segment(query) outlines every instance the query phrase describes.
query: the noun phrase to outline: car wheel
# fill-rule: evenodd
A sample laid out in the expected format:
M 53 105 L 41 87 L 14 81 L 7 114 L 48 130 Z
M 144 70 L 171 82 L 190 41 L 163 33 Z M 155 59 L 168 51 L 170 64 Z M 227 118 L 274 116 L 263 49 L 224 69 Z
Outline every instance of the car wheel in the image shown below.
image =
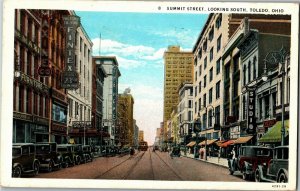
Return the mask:
M 65 162 L 63 166 L 64 168 L 68 168 L 68 162 Z
M 79 156 L 77 156 L 76 159 L 75 163 L 76 165 L 80 165 L 81 161 L 81 157 Z
M 242 178 L 244 179 L 242 180 L 248 180 L 249 179 L 249 175 L 247 174 L 245 173 L 247 172 L 243 172 Z
M 282 172 L 279 176 L 278 181 L 276 182 L 282 183 L 286 183 L 288 180 L 285 174 L 285 173 Z
M 229 168 L 229 174 L 232 175 L 234 174 L 234 171 Z
M 49 161 L 48 168 L 48 172 L 52 172 L 53 170 L 53 165 L 52 161 Z
M 12 173 L 12 177 L 16 177 L 17 178 L 21 177 L 22 170 L 20 166 L 17 166 L 13 168 Z
M 36 162 L 33 164 L 34 176 L 38 175 L 39 171 L 39 164 Z

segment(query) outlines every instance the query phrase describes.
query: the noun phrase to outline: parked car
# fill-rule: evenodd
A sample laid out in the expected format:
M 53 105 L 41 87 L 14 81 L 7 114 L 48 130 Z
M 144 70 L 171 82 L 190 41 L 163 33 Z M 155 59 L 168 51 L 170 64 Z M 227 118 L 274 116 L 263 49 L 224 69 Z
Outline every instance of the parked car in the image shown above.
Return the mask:
M 130 153 L 130 147 L 124 147 L 118 150 L 120 151 L 118 153 L 122 155 L 125 155 Z
M 253 177 L 258 166 L 264 163 L 268 163 L 272 158 L 272 149 L 267 147 L 257 146 L 241 146 L 240 148 L 238 157 L 235 159 L 228 159 L 228 161 L 229 171 L 231 175 L 236 171 L 240 171 L 243 175 L 243 179 L 250 179 Z
M 60 153 L 63 159 L 63 167 L 74 166 L 78 160 L 79 160 L 77 155 L 74 150 L 74 145 L 72 144 L 58 144 L 57 147 L 58 153 Z
M 102 151 L 102 156 L 108 156 L 106 157 L 111 156 L 115 156 L 117 154 L 117 150 L 113 147 L 105 147 Z
M 76 157 L 75 163 L 78 165 L 82 163 L 86 163 L 88 160 L 88 156 L 83 150 L 83 146 L 80 144 L 74 144 L 74 150 Z
M 92 146 L 88 145 L 86 145 L 82 147 L 84 155 L 85 155 L 87 161 L 88 161 L 92 162 L 94 157 L 93 152 Z
M 63 158 L 62 157 L 57 151 L 57 143 L 53 142 L 52 143 L 40 142 L 42 143 L 37 143 L 35 144 L 36 150 L 36 158 L 39 160 L 40 164 L 40 169 L 44 169 L 48 171 L 49 172 L 53 171 L 54 168 L 59 169 L 62 167 Z
M 20 177 L 24 174 L 28 174 L 32 173 L 33 175 L 37 175 L 39 172 L 40 163 L 36 157 L 35 148 L 34 144 L 30 143 L 15 143 L 14 145 L 13 143 L 12 154 L 12 177 Z
M 279 146 L 274 149 L 273 154 L 274 154 L 273 159 L 270 160 L 269 163 L 264 163 L 258 166 L 255 173 L 255 181 L 258 182 L 263 182 L 261 181 L 268 182 L 279 182 L 284 183 L 288 182 L 288 164 L 289 160 L 288 159 L 289 147 L 287 146 Z
M 176 147 L 173 147 L 171 152 L 170 155 L 172 157 L 180 157 L 181 153 L 180 152 L 180 147 L 174 146 Z

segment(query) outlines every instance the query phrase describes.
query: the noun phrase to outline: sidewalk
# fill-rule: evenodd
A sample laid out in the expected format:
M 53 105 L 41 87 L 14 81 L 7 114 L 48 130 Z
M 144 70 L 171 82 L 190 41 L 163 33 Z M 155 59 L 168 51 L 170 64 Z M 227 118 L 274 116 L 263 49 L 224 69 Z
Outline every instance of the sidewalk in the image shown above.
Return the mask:
M 201 161 L 210 163 L 221 166 L 226 167 L 228 167 L 228 162 L 227 158 L 223 158 L 213 157 L 207 156 L 207 162 L 205 159 L 195 158 L 194 159 L 194 154 L 188 154 L 188 152 L 185 156 L 182 152 L 182 155 L 180 156 L 190 158 Z

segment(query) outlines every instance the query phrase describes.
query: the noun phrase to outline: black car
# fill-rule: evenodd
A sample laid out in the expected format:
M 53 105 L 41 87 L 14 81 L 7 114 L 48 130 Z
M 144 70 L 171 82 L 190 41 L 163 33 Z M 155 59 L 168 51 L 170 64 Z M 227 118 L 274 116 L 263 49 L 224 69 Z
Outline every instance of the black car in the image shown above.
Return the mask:
M 76 163 L 76 161 L 79 161 L 78 156 L 75 152 L 74 149 L 74 145 L 72 144 L 58 144 L 57 147 L 58 153 L 60 153 L 62 157 L 62 162 L 63 160 L 62 166 L 66 168 L 66 167 L 70 166 L 74 166 Z
M 34 144 L 30 143 L 15 143 L 14 145 L 13 143 L 12 154 L 12 177 L 21 177 L 21 175 L 26 174 L 30 174 L 37 175 L 39 172 L 40 163 L 36 157 L 35 148 Z
M 75 163 L 78 165 L 82 163 L 86 163 L 87 162 L 89 157 L 88 154 L 85 153 L 83 149 L 83 146 L 80 144 L 74 144 L 74 150 L 76 157 Z
M 82 145 L 82 149 L 84 154 L 86 158 L 86 161 L 88 161 L 92 162 L 94 157 L 93 153 L 93 149 L 92 146 L 88 145 L 84 145 L 83 147 Z
M 269 163 L 263 163 L 265 164 L 258 165 L 257 169 L 255 173 L 255 181 L 258 182 L 263 182 L 261 181 L 268 182 L 274 182 L 287 183 L 288 181 L 288 165 L 289 161 L 288 159 L 289 147 L 287 146 L 279 146 L 274 149 L 273 155 L 273 159 L 271 159 Z
M 62 157 L 57 151 L 57 143 L 54 142 L 50 143 L 43 142 L 41 143 L 37 143 L 35 144 L 36 150 L 36 157 L 40 162 L 40 168 L 43 169 L 48 170 L 46 171 L 51 172 L 54 168 L 59 169 L 62 167 L 63 158 Z

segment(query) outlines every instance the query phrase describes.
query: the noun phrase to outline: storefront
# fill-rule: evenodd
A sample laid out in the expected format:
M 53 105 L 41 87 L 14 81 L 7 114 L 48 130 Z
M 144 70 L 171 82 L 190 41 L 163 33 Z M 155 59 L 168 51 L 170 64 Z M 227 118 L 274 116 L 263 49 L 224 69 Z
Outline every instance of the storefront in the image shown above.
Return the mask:
M 29 143 L 44 142 L 48 142 L 49 140 L 49 119 L 40 117 L 38 116 L 27 114 L 26 113 L 14 112 L 13 115 L 13 143 Z

